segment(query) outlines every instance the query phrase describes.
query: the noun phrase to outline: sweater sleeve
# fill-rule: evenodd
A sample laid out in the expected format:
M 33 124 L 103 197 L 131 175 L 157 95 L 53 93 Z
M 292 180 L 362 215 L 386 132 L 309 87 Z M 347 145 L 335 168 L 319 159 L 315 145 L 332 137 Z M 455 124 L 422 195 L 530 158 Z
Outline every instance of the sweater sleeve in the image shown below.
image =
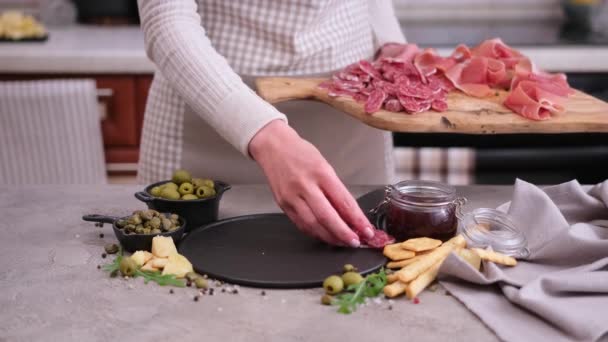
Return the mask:
M 406 43 L 406 39 L 401 29 L 400 24 L 393 8 L 393 1 L 389 0 L 369 0 L 369 6 L 370 20 L 377 46 L 381 46 L 386 43 L 392 42 L 397 43 Z
M 158 69 L 191 108 L 226 140 L 245 155 L 249 157 L 248 148 L 249 142 L 258 131 L 271 121 L 278 119 L 287 121 L 285 115 L 259 97 L 242 80 L 232 69 L 226 60 L 213 47 L 205 32 L 194 0 L 138 0 L 139 9 L 147 56 L 155 63 Z

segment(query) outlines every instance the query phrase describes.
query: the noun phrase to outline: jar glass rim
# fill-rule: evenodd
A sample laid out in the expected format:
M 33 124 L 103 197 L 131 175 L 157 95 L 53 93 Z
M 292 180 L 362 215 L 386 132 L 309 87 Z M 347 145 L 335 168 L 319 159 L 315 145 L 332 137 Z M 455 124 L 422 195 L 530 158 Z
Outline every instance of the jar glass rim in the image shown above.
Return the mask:
M 456 190 L 453 186 L 443 183 L 434 181 L 422 180 L 405 180 L 389 186 L 389 196 L 391 200 L 393 200 L 404 203 L 427 204 L 442 205 L 452 203 L 456 198 Z

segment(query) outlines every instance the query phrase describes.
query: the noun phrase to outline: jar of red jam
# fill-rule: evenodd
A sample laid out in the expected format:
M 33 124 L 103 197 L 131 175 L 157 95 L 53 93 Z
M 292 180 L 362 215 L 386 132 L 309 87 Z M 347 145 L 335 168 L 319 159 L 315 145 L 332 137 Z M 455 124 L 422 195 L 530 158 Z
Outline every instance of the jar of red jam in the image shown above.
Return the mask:
M 456 191 L 454 187 L 439 182 L 416 180 L 409 180 L 387 186 L 384 200 L 379 207 L 383 211 L 379 215 L 384 216 L 382 220 L 387 232 L 393 236 L 398 241 L 403 241 L 411 238 L 428 237 L 446 241 L 455 235 L 457 231 L 460 208 L 465 202 L 464 198 L 456 196 Z

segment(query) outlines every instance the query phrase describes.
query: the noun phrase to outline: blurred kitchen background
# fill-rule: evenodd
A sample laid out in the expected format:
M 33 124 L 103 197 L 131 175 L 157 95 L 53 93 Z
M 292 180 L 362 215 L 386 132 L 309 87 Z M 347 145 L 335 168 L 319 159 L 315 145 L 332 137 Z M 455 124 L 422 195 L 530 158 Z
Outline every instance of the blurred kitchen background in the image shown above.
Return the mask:
M 95 81 L 96 106 L 80 106 L 96 111 L 102 127 L 100 136 L 88 134 L 83 139 L 100 139 L 103 145 L 96 156 L 104 162 L 110 183 L 134 183 L 145 104 L 155 66 L 146 58 L 138 25 L 136 0 L 0 0 L 0 11 L 17 10 L 34 17 L 45 25 L 49 33 L 49 38 L 27 42 L 0 42 L 0 82 L 18 80 L 90 79 Z M 408 40 L 424 47 L 435 47 L 444 55 L 460 43 L 473 45 L 487 38 L 499 37 L 531 57 L 540 67 L 552 72 L 566 72 L 572 85 L 608 102 L 608 4 L 604 0 L 394 0 L 395 9 Z M 446 181 L 453 184 L 512 184 L 516 176 L 538 184 L 555 183 L 576 178 L 583 183 L 598 182 L 608 177 L 608 134 L 548 134 L 502 135 L 404 134 L 394 134 L 397 179 L 419 178 Z M 10 162 L 9 146 L 1 146 L 0 163 Z M 49 92 L 35 88 L 32 96 L 43 96 Z M 19 153 L 30 153 L 22 145 Z

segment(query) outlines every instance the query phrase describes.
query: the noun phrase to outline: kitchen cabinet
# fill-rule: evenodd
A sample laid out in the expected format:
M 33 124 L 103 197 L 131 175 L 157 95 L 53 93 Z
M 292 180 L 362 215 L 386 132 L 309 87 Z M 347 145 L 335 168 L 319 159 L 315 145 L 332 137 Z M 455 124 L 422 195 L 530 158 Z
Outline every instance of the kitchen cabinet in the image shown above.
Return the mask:
M 152 75 L 64 75 L 32 74 L 8 75 L 0 75 L 0 80 L 24 80 L 45 79 L 90 78 L 96 81 L 105 154 L 108 172 L 114 174 L 135 174 L 137 165 L 143 119 L 149 88 L 152 81 Z

